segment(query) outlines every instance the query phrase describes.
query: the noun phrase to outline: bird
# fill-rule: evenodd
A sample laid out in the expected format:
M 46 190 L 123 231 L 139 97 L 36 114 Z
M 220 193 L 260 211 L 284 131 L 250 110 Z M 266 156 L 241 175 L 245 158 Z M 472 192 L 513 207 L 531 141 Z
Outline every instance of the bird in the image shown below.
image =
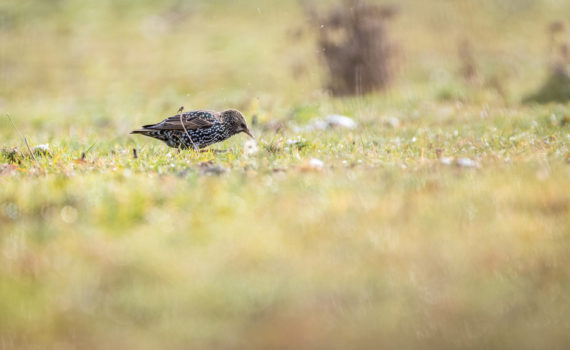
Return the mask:
M 157 139 L 166 143 L 169 147 L 186 149 L 192 147 L 196 151 L 227 139 L 237 134 L 242 132 L 255 139 L 248 127 L 244 116 L 240 111 L 233 109 L 228 109 L 220 112 L 204 110 L 193 110 L 182 113 L 184 107 L 181 107 L 176 115 L 169 117 L 158 123 L 154 124 L 144 125 L 141 129 L 133 130 L 130 134 L 139 134 Z

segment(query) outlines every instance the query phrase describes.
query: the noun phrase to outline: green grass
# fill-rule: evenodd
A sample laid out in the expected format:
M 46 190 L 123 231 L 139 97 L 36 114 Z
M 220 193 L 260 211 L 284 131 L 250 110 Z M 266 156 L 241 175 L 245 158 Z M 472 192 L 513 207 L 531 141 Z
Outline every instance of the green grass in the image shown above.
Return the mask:
M 168 16 L 176 2 L 84 2 L 63 0 L 45 7 L 38 1 L 0 4 L 3 19 L 0 34 L 0 140 L 0 349 L 500 349 L 566 349 L 570 343 L 570 129 L 568 104 L 524 105 L 519 102 L 547 76 L 543 46 L 546 25 L 569 6 L 555 1 L 522 2 L 486 0 L 481 8 L 441 1 L 428 5 L 405 0 L 394 33 L 405 55 L 394 87 L 386 93 L 354 98 L 332 98 L 320 89 L 322 70 L 309 36 L 292 42 L 289 32 L 303 23 L 295 2 L 194 2 L 183 6 L 187 18 L 179 23 Z M 212 148 L 229 152 L 196 154 L 169 149 L 157 141 L 127 134 L 130 130 L 173 114 L 181 104 L 187 109 L 239 107 L 247 116 L 258 115 L 258 153 L 246 154 L 242 134 Z M 502 96 L 492 86 L 467 84 L 457 75 L 456 38 L 447 32 L 451 28 L 473 39 L 482 77 L 500 76 L 508 95 Z M 343 113 L 360 122 L 357 130 L 296 131 L 328 113 Z M 50 154 L 31 156 L 6 114 L 33 146 L 49 143 Z M 263 124 L 283 120 L 286 126 L 277 135 Z M 478 164 L 472 168 L 456 164 L 458 158 L 469 158 Z M 305 65 L 305 74 L 294 79 L 291 67 Z M 214 165 L 224 170 L 219 176 L 204 170 Z M 324 162 L 318 169 L 309 164 L 312 157 Z

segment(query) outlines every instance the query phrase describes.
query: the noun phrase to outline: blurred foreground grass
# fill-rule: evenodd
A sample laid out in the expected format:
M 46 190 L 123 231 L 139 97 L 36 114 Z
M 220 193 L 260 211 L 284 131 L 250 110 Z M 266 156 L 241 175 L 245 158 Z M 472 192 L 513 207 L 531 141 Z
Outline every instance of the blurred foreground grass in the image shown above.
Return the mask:
M 318 87 L 322 72 L 309 38 L 291 43 L 289 32 L 303 21 L 295 2 L 174 2 L 89 2 L 65 1 L 0 2 L 1 107 L 34 145 L 49 143 L 49 154 L 33 160 L 6 117 L 0 120 L 3 152 L 0 156 L 0 349 L 298 349 L 446 349 L 566 349 L 570 344 L 570 188 L 568 105 L 519 105 L 522 96 L 538 85 L 544 71 L 544 27 L 568 6 L 558 1 L 482 1 L 480 6 L 435 0 L 430 6 L 405 0 L 395 32 L 404 53 L 398 85 L 385 94 L 351 99 L 332 99 Z M 128 136 L 128 130 L 172 114 L 183 103 L 187 109 L 238 107 L 262 121 L 285 120 L 288 126 L 280 134 L 258 127 L 259 153 L 246 155 L 240 135 L 216 147 L 230 152 L 195 154 L 168 149 L 157 141 Z M 456 74 L 456 35 L 470 36 L 477 47 L 481 74 L 500 76 L 508 94 L 502 96 L 494 87 L 466 85 Z M 295 128 L 330 113 L 345 113 L 361 123 L 357 130 L 299 131 Z M 469 158 L 477 167 L 457 165 L 459 158 Z M 18 160 L 9 159 L 11 147 L 19 147 Z M 311 157 L 323 161 L 323 168 L 310 166 Z M 290 72 L 300 65 L 304 73 L 295 79 Z M 139 159 L 132 159 L 132 148 L 138 148 Z M 207 174 L 214 165 L 219 175 Z

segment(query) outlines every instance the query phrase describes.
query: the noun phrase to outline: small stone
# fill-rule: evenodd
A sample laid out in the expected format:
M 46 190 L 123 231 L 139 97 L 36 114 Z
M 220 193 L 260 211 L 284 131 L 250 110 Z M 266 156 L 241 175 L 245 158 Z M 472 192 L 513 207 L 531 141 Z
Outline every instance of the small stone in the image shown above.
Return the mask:
M 386 120 L 385 124 L 395 129 L 399 128 L 401 123 L 399 119 L 395 117 L 390 117 Z
M 213 175 L 218 176 L 224 174 L 226 171 L 226 169 L 218 165 L 215 165 L 213 162 L 209 161 L 207 162 L 203 162 L 199 164 L 199 174 L 202 175 L 206 175 L 208 176 Z
M 317 171 L 322 171 L 324 167 L 324 162 L 318 159 L 314 158 L 311 159 L 305 162 L 300 166 L 300 170 L 304 172 Z
M 350 129 L 356 129 L 358 125 L 354 120 L 346 116 L 340 115 L 336 115 L 332 114 L 334 115 L 329 115 L 325 118 L 325 122 L 326 122 L 329 128 L 334 128 L 336 127 Z
M 258 152 L 257 142 L 256 144 L 255 140 L 247 140 L 244 145 L 244 149 L 247 156 L 252 155 Z
M 475 161 L 469 158 L 458 158 L 457 160 L 456 158 L 455 164 L 460 167 L 471 168 L 478 168 L 479 166 L 479 164 Z
M 346 116 L 333 114 L 327 116 L 323 119 L 320 118 L 313 120 L 311 124 L 303 130 L 311 131 L 314 130 L 323 130 L 337 128 L 351 129 L 355 129 L 359 126 L 353 119 Z M 302 131 L 303 129 L 301 129 L 298 131 Z
M 50 149 L 49 144 L 41 144 L 36 146 L 32 149 L 32 150 L 35 155 L 41 155 L 45 156 L 50 155 Z
M 314 158 L 313 158 L 309 160 L 309 165 L 315 168 L 323 168 L 324 164 L 324 162 L 318 159 Z

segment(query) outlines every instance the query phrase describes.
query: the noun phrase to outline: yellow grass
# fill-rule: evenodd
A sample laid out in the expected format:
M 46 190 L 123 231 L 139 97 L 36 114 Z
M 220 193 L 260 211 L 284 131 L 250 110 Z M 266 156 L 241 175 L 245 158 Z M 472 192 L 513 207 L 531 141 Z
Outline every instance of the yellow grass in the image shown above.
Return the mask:
M 397 80 L 388 92 L 356 98 L 332 98 L 321 87 L 325 71 L 298 4 L 293 1 L 38 1 L 0 2 L 0 205 L 0 349 L 567 349 L 570 345 L 570 128 L 569 104 L 521 105 L 522 97 L 539 87 L 547 72 L 548 24 L 570 10 L 563 1 L 403 1 L 391 29 L 400 49 Z M 240 108 L 250 120 L 256 114 L 259 152 L 247 155 L 242 135 L 214 147 L 229 152 L 196 154 L 169 149 L 157 141 L 127 134 L 130 130 L 174 114 L 180 106 L 211 109 Z M 456 46 L 466 38 L 472 43 L 481 81 L 471 84 L 462 80 Z M 345 114 L 360 123 L 356 130 L 309 130 L 304 127 L 331 113 Z M 33 159 L 6 114 L 33 146 L 49 143 L 49 153 Z M 278 133 L 262 126 L 277 119 L 287 126 Z M 476 167 L 461 166 L 460 157 L 475 161 Z M 221 175 L 208 174 L 208 166 L 224 169 Z M 311 158 L 322 160 L 323 168 L 311 166 Z M 300 26 L 305 28 L 303 37 L 293 39 Z

